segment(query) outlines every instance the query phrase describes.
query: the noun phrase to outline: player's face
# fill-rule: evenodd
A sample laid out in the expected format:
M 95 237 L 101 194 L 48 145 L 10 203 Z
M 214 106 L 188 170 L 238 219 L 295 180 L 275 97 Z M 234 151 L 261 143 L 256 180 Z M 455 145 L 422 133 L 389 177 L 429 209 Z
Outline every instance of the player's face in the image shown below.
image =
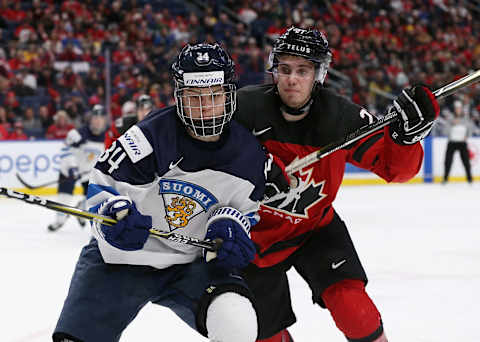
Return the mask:
M 277 68 L 277 72 L 276 81 L 279 94 L 283 102 L 288 106 L 294 108 L 301 108 L 310 98 L 315 80 L 315 64 L 300 56 L 285 55 L 278 57 L 279 62 Z
M 95 115 L 91 117 L 90 122 L 90 130 L 91 130 L 93 134 L 98 135 L 103 132 L 104 128 L 105 130 L 106 121 L 105 117 L 101 115 Z
M 214 86 L 206 88 L 186 88 L 182 95 L 182 100 L 184 107 L 184 111 L 185 115 L 190 117 L 193 119 L 211 119 L 214 117 L 219 117 L 224 115 L 225 101 L 225 93 L 222 86 Z
M 152 107 L 148 106 L 139 106 L 141 107 L 137 110 L 137 114 L 138 120 L 139 121 L 143 120 L 148 113 L 152 110 Z

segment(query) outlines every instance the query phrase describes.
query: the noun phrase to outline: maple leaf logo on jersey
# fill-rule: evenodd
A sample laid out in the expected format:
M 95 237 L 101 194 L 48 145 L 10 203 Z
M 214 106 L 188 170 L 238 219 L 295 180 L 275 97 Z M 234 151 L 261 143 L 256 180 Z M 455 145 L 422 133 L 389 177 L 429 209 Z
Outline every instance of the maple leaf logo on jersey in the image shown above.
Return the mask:
M 308 218 L 308 210 L 327 196 L 323 191 L 325 180 L 318 183 L 316 183 L 312 178 L 313 167 L 304 171 L 299 171 L 299 184 L 295 189 L 291 189 L 289 193 L 282 193 L 271 198 L 263 203 L 264 206 L 274 208 L 278 211 L 284 212 L 297 217 Z

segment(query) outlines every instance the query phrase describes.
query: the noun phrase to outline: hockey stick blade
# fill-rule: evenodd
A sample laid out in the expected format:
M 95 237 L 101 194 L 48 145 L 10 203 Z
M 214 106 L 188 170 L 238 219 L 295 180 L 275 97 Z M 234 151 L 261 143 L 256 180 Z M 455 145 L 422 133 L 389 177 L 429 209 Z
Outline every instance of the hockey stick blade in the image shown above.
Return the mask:
M 334 152 L 339 150 L 365 137 L 398 120 L 398 115 L 396 111 L 392 110 L 389 113 L 374 123 L 365 126 L 349 134 L 343 139 L 327 145 L 316 151 L 311 153 L 300 159 L 295 160 L 284 169 L 288 174 L 292 174 L 312 164 Z M 440 99 L 452 95 L 461 89 L 479 81 L 480 79 L 480 69 L 474 72 L 448 84 L 434 91 L 433 93 L 437 99 Z
M 27 188 L 33 190 L 56 184 L 60 184 L 71 179 L 67 178 L 62 181 L 56 180 L 48 182 L 38 185 L 35 186 L 30 184 L 23 179 L 18 172 L 17 174 L 16 172 L 16 177 L 21 184 Z M 88 173 L 89 172 L 84 172 L 79 174 L 79 177 L 75 178 L 75 182 L 76 181 L 82 177 L 84 175 Z
M 93 213 L 36 196 L 16 191 L 2 187 L 0 187 L 0 194 L 9 198 L 20 200 L 30 204 L 35 204 L 51 210 L 58 211 L 67 214 L 86 219 L 93 222 L 97 222 L 109 226 L 114 225 L 117 221 L 109 217 Z M 219 249 L 223 241 L 220 239 L 216 239 L 212 241 L 208 240 L 204 240 L 175 233 L 163 231 L 153 227 L 149 228 L 150 234 L 156 238 L 165 239 L 179 243 L 200 247 L 213 252 Z

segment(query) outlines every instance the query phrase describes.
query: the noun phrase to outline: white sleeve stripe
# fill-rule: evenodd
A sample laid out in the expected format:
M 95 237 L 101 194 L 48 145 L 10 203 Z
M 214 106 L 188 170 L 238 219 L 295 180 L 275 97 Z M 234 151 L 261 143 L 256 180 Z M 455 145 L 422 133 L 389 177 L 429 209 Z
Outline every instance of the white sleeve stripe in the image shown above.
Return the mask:
M 250 236 L 250 222 L 241 212 L 234 208 L 230 207 L 221 207 L 214 210 L 207 222 L 207 227 L 212 223 L 220 219 L 226 218 L 234 221 L 238 223 L 243 228 L 246 233 Z

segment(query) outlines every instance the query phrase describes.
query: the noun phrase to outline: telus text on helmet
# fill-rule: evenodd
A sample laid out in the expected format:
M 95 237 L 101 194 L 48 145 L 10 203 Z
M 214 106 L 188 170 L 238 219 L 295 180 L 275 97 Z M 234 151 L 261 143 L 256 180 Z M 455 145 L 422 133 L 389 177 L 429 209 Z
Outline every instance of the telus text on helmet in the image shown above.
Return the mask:
M 306 53 L 310 53 L 311 51 L 310 47 L 302 46 L 294 44 L 285 43 L 287 49 L 292 51 Z

